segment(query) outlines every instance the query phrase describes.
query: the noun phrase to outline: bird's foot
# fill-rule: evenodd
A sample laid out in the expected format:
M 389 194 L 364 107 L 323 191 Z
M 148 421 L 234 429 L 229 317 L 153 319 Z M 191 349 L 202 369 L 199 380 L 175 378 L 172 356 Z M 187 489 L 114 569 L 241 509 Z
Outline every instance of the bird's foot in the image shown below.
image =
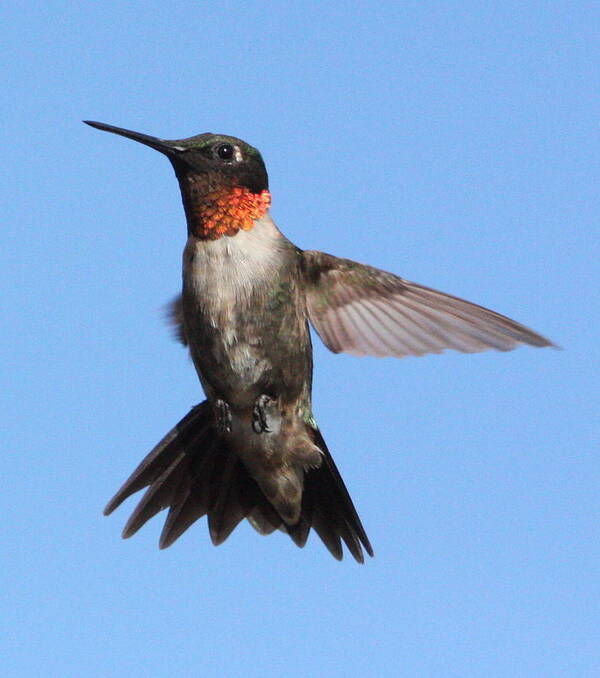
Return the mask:
M 276 402 L 267 395 L 263 394 L 256 399 L 253 410 L 252 429 L 258 434 L 265 432 L 272 432 L 272 428 L 269 424 L 269 418 L 275 415 L 273 408 Z
M 216 426 L 220 434 L 231 433 L 232 414 L 229 406 L 223 399 L 217 399 L 215 402 L 215 406 Z

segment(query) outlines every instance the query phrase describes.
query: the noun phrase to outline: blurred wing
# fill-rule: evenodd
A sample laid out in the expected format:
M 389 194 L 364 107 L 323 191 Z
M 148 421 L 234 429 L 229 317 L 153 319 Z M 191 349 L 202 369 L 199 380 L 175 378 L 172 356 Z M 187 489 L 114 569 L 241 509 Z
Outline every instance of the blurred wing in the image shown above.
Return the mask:
M 421 355 L 451 349 L 467 353 L 495 349 L 507 352 L 522 343 L 540 347 L 554 345 L 549 340 L 513 320 L 483 307 L 403 279 L 375 268 L 315 251 L 304 251 L 303 256 L 307 305 L 310 321 L 327 347 L 334 352 L 345 352 L 355 355 L 394 356 Z
M 175 338 L 187 347 L 188 343 L 185 333 L 183 322 L 183 311 L 182 298 L 181 295 L 175 298 L 165 307 L 166 311 L 167 322 L 174 327 Z

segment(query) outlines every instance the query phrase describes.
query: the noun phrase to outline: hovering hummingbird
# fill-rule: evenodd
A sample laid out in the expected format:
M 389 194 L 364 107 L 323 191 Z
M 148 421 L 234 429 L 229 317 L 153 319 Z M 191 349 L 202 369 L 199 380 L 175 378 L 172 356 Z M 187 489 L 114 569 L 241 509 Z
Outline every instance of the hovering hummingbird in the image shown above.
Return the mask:
M 271 202 L 265 165 L 259 151 L 236 137 L 207 133 L 180 140 L 164 140 L 102 123 L 86 121 L 90 126 L 132 139 L 163 153 L 171 162 L 179 182 L 187 223 L 187 240 L 183 254 L 183 294 L 172 305 L 171 314 L 182 343 L 187 346 L 207 399 L 192 409 L 141 462 L 104 510 L 107 516 L 133 493 L 148 488 L 124 528 L 123 537 L 132 536 L 145 522 L 164 508 L 170 508 L 160 539 L 160 548 L 168 547 L 196 520 L 206 514 L 212 543 L 221 544 L 244 517 L 263 535 L 280 529 L 302 548 L 312 526 L 335 558 L 342 559 L 342 539 L 357 562 L 363 562 L 363 548 L 372 556 L 373 550 L 350 497 L 312 414 L 311 399 L 313 361 L 309 321 L 329 350 L 357 355 L 392 356 L 422 355 L 452 349 L 467 353 L 493 349 L 508 351 L 520 344 L 542 347 L 554 345 L 547 338 L 498 313 L 363 264 L 316 251 L 301 251 L 281 233 L 268 212 Z

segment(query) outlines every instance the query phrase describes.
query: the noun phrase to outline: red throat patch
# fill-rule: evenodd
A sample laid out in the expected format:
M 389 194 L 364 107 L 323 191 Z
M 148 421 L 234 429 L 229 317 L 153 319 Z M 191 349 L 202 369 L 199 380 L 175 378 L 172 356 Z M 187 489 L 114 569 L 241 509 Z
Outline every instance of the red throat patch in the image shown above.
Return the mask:
M 251 192 L 248 188 L 236 186 L 232 187 L 221 187 L 203 196 L 201 201 L 191 207 L 191 212 L 194 235 L 199 238 L 216 240 L 223 236 L 233 236 L 241 230 L 249 231 L 253 228 L 255 220 L 263 217 L 271 205 L 271 196 L 268 190 L 264 190 L 258 194 Z

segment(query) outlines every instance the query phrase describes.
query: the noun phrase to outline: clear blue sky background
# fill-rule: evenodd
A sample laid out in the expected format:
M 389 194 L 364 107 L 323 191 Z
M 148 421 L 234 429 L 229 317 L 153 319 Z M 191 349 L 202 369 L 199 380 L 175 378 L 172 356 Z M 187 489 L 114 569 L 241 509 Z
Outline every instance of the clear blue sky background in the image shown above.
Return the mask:
M 183 676 L 230 677 L 297 676 L 542 677 L 600 676 L 600 579 L 598 423 L 599 113 L 598 4 L 593 2 L 79 3 L 6 3 L 0 28 L 3 58 L 1 285 L 2 333 L 1 658 L 2 676 Z M 104 504 L 151 446 L 203 395 L 190 362 L 163 324 L 160 307 L 178 291 L 185 227 L 178 189 L 168 162 L 156 152 L 80 124 L 87 117 L 171 139 L 211 130 L 240 136 L 261 149 L 270 171 L 274 218 L 296 244 L 364 261 L 504 312 L 554 339 L 564 351 L 522 348 L 512 353 L 456 354 L 399 360 L 334 356 L 316 343 L 315 412 L 377 552 L 364 566 L 333 560 L 314 534 L 302 551 L 281 534 L 262 539 L 245 523 L 217 550 L 210 544 L 204 519 L 167 552 L 156 549 L 162 520 L 156 518 L 129 542 L 118 537 L 134 501 L 107 519 L 100 514 Z

